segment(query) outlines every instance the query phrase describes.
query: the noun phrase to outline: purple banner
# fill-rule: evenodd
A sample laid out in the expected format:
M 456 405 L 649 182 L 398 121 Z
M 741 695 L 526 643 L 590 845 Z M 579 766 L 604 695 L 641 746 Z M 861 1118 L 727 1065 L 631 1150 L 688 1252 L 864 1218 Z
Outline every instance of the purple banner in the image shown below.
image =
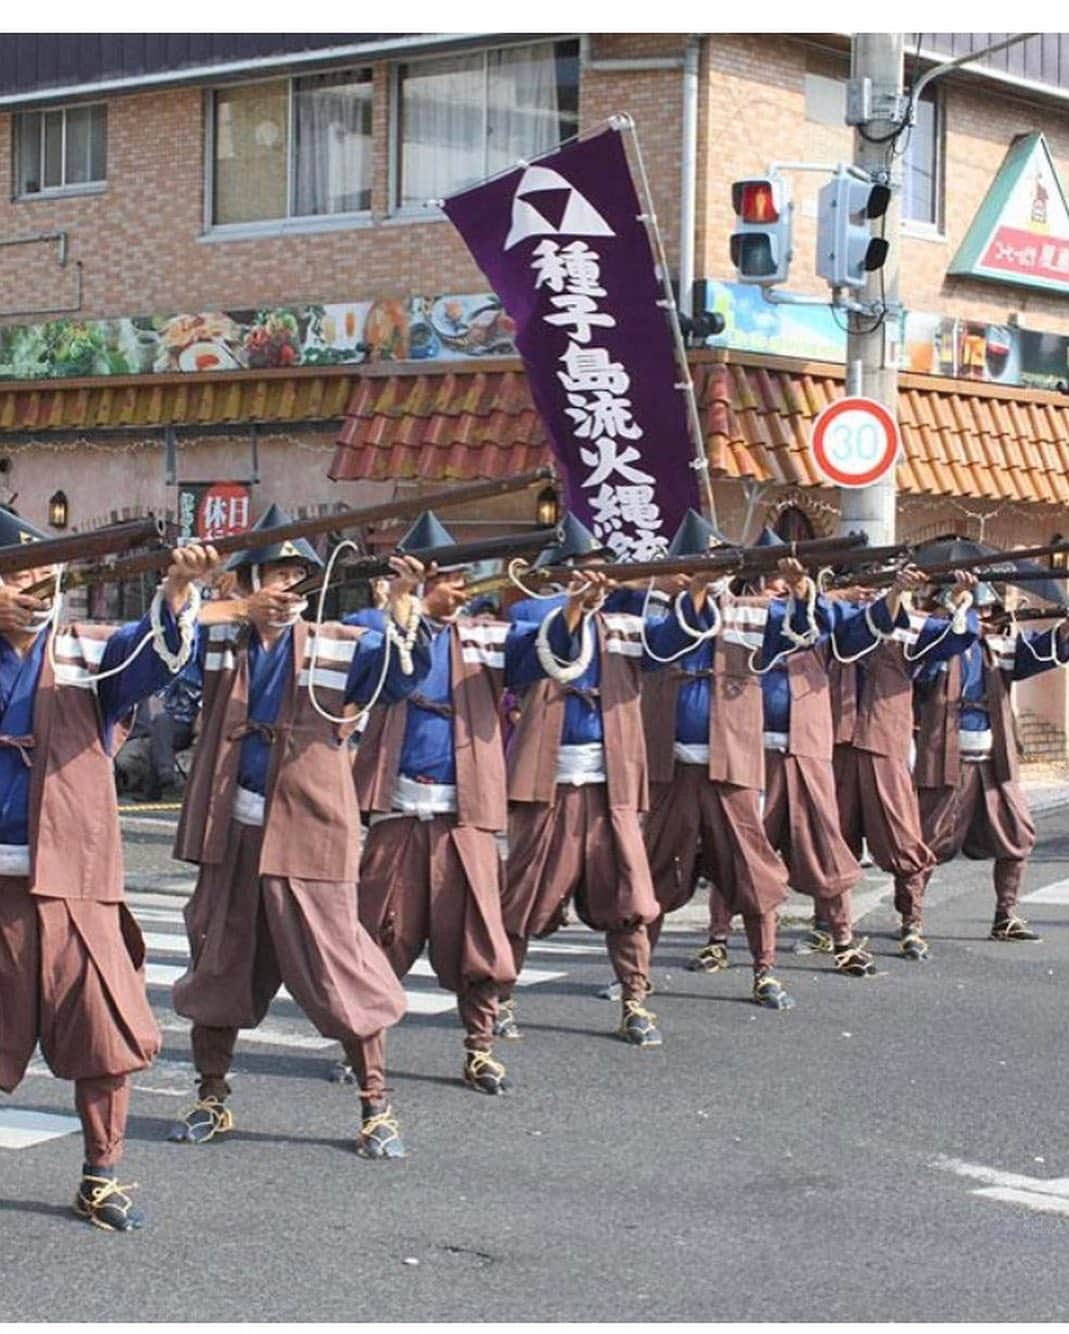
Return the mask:
M 672 337 L 660 300 L 664 299 L 620 134 L 612 129 L 446 200 L 444 206 L 516 326 L 515 343 L 525 362 L 531 393 L 564 474 L 567 506 L 624 560 L 644 560 L 662 553 L 688 506 L 700 508 L 684 395 L 679 389 Z

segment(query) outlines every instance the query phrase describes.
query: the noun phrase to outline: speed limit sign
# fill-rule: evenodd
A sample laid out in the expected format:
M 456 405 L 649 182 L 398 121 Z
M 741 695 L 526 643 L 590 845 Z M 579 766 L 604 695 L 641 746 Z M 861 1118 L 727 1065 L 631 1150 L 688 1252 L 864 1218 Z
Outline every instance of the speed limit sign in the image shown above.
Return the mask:
M 811 438 L 813 457 L 819 471 L 833 485 L 849 488 L 865 487 L 880 479 L 895 467 L 899 446 L 897 426 L 888 409 L 877 401 L 861 397 L 846 397 L 825 408 L 814 422 Z

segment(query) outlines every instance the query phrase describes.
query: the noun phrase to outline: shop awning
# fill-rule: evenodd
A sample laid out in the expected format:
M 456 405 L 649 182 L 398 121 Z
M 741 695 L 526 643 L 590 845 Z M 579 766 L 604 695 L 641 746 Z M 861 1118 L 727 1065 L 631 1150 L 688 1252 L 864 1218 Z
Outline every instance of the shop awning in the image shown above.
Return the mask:
M 424 479 L 438 481 L 499 477 L 549 462 L 549 449 L 519 362 L 508 361 L 491 368 L 476 363 L 437 372 L 366 367 L 356 379 L 329 473 L 334 480 Z M 900 377 L 899 420 L 905 456 L 898 469 L 898 488 L 904 494 L 1062 503 L 1069 499 L 1069 401 L 1051 393 L 905 374 Z M 844 392 L 842 367 L 728 353 L 693 353 L 692 371 L 713 476 L 750 479 L 806 487 L 823 485 L 810 460 L 807 440 L 815 415 Z
M 352 393 L 351 367 L 344 373 L 273 372 L 206 375 L 156 375 L 108 379 L 66 380 L 30 383 L 0 383 L 0 432 L 101 431 L 138 427 L 249 425 L 255 423 L 292 423 L 343 418 Z

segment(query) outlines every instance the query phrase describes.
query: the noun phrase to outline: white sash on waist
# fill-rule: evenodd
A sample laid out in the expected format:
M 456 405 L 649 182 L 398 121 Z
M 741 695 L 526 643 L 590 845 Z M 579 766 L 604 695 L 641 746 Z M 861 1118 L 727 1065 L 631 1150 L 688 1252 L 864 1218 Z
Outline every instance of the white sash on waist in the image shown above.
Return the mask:
M 30 873 L 29 845 L 14 845 L 0 844 L 0 876 L 7 877 L 28 877 Z
M 789 746 L 789 734 L 778 732 L 771 732 L 767 731 L 763 733 L 763 745 L 765 749 L 776 750 L 786 754 Z
M 675 759 L 686 764 L 708 766 L 709 762 L 709 744 L 687 743 L 676 741 L 674 745 L 674 751 Z
M 248 826 L 260 827 L 264 825 L 265 796 L 239 785 L 236 789 L 232 813 L 233 820 Z
M 959 734 L 959 749 L 962 760 L 972 762 L 981 762 L 990 758 L 993 747 L 993 734 L 991 729 L 977 730 L 970 730 L 960 729 Z
M 578 786 L 588 784 L 606 782 L 604 748 L 601 743 L 595 742 L 578 745 L 560 745 L 558 752 L 556 782 Z

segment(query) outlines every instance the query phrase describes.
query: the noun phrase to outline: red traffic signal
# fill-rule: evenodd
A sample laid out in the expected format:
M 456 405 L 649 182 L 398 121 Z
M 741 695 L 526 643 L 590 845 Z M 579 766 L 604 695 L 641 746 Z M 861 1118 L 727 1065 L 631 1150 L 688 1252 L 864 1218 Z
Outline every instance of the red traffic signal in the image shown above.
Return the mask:
M 772 181 L 767 179 L 754 179 L 734 183 L 732 187 L 732 197 L 734 210 L 744 223 L 759 224 L 777 222 L 780 217 L 776 192 Z
M 770 287 L 787 280 L 792 253 L 792 207 L 788 182 L 778 175 L 761 178 L 749 178 L 734 182 L 731 188 L 732 205 L 737 219 L 730 238 L 730 256 L 739 282 Z

